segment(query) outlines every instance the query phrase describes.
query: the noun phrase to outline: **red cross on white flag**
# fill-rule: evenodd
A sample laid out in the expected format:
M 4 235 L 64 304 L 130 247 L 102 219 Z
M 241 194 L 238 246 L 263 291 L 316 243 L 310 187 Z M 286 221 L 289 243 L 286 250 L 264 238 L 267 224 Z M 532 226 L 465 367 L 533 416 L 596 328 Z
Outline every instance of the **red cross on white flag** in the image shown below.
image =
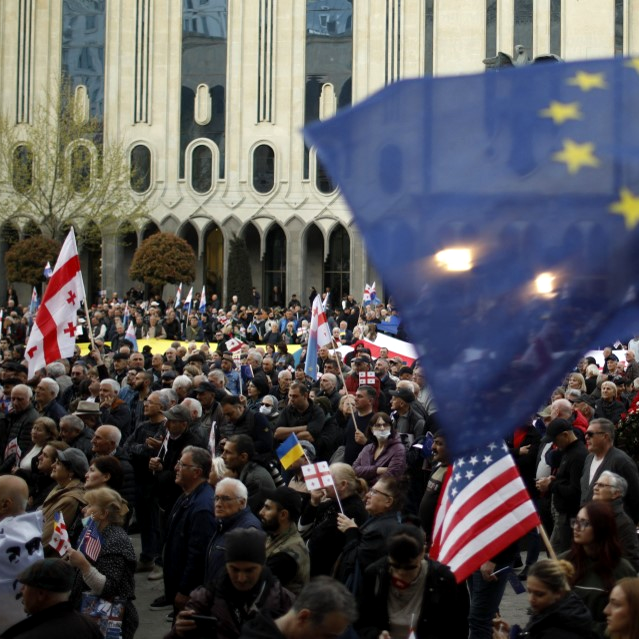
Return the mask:
M 73 356 L 77 321 L 77 311 L 85 298 L 85 294 L 75 236 L 73 228 L 71 228 L 63 245 L 36 316 L 26 348 L 25 355 L 28 362 L 29 378 L 33 377 L 37 370 L 58 359 Z
M 305 480 L 306 485 L 309 490 L 315 490 L 334 485 L 334 483 L 327 461 L 322 461 L 315 464 L 304 465 L 301 469 Z

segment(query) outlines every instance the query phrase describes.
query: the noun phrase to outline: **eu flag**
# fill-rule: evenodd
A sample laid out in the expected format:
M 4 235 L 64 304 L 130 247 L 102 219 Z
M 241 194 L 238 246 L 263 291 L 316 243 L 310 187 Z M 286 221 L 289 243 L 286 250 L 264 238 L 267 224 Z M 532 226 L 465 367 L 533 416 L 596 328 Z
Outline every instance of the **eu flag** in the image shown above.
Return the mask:
M 639 318 L 635 281 L 639 272 L 639 60 L 615 60 L 544 64 L 473 76 L 416 79 L 397 83 L 330 120 L 310 126 L 306 133 L 332 178 L 338 183 L 366 243 L 368 253 L 398 303 L 410 334 L 422 354 L 453 455 L 459 455 L 511 431 L 548 400 L 549 394 L 586 350 L 630 334 Z

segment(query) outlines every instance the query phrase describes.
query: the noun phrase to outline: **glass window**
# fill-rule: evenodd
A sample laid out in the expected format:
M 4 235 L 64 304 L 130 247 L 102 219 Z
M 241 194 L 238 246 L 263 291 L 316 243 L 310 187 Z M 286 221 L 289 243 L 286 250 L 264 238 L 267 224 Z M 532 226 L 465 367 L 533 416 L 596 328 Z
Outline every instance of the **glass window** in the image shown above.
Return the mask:
M 254 150 L 253 159 L 253 187 L 260 193 L 268 193 L 274 188 L 275 172 L 274 150 L 268 145 L 260 145 Z
M 615 56 L 622 56 L 624 47 L 624 0 L 615 0 Z
M 497 9 L 496 0 L 487 0 L 486 7 L 486 57 L 488 58 L 496 56 L 497 52 L 496 44 L 497 38 Z
M 91 174 L 91 155 L 89 150 L 85 145 L 81 145 L 72 150 L 71 157 L 71 166 L 70 164 L 72 186 L 73 190 L 78 193 L 86 192 L 90 188 Z
M 329 253 L 325 263 L 324 276 L 324 285 L 330 287 L 332 303 L 335 307 L 342 298 L 350 293 L 350 238 L 347 231 L 343 226 L 339 225 L 331 234 L 329 242 Z
M 551 5 L 550 10 L 551 14 L 550 31 L 550 39 L 551 53 L 560 56 L 561 54 L 561 10 L 562 0 L 551 0 Z
M 27 145 L 20 145 L 14 150 L 13 157 L 13 171 L 12 180 L 14 189 L 20 193 L 26 193 L 31 187 L 33 183 L 33 154 Z
M 145 145 L 136 145 L 131 152 L 131 174 L 130 178 L 131 188 L 137 193 L 144 193 L 150 188 L 151 180 L 151 152 Z
M 195 147 L 192 152 L 191 161 L 191 187 L 198 193 L 207 193 L 212 188 L 212 175 L 213 157 L 211 149 L 207 146 L 202 144 Z
M 286 252 L 287 246 L 285 233 L 279 225 L 276 225 L 269 230 L 266 240 L 266 248 L 264 262 L 264 285 L 263 290 L 265 294 L 264 298 L 271 306 L 274 299 L 274 293 L 279 293 L 282 300 L 281 304 L 284 304 L 286 300 Z M 276 292 L 274 287 L 278 287 Z

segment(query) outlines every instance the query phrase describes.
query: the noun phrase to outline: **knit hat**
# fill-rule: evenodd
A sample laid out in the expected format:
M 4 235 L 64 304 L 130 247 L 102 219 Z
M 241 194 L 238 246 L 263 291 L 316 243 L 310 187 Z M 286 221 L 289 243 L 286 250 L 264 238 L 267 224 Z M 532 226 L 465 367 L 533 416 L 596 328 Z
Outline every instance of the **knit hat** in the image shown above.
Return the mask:
M 225 535 L 226 548 L 225 553 L 226 562 L 241 561 L 253 562 L 263 565 L 266 560 L 266 533 L 255 528 L 242 528 L 233 530 Z

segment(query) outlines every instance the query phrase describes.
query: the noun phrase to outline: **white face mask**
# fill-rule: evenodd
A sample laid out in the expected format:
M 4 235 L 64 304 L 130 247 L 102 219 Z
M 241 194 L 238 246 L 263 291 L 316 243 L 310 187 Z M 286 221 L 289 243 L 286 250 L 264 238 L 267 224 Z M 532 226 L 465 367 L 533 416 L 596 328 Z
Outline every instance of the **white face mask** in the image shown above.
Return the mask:
M 387 439 L 389 438 L 391 433 L 390 429 L 387 429 L 383 430 L 373 431 L 374 436 L 378 439 Z
M 273 407 L 271 406 L 263 405 L 259 407 L 259 412 L 264 415 L 269 415 L 273 412 Z

